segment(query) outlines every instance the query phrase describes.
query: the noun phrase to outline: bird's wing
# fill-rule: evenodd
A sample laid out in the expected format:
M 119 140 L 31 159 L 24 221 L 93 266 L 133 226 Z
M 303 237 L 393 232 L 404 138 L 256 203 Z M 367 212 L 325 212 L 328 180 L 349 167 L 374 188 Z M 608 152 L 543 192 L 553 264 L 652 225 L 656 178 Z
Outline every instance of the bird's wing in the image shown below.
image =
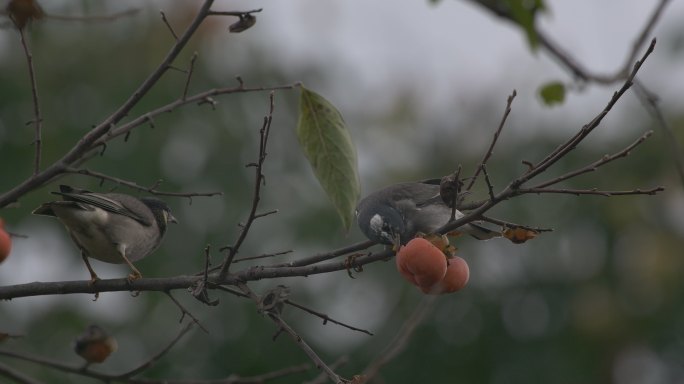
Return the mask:
M 425 182 L 404 183 L 396 185 L 399 187 L 394 189 L 392 199 L 402 206 L 409 204 L 419 209 L 426 206 L 433 205 L 444 205 L 439 192 L 439 184 L 430 183 L 431 179 Z
M 56 215 L 53 209 L 54 205 L 67 206 L 78 209 L 87 210 L 93 210 L 93 207 L 89 205 L 80 203 L 76 201 L 56 201 L 44 203 L 31 212 L 36 215 L 57 216 Z
M 149 218 L 143 216 L 133 211 L 119 201 L 105 195 L 97 193 L 87 192 L 80 193 L 66 192 L 64 190 L 52 193 L 63 196 L 64 200 L 73 201 L 86 204 L 105 210 L 105 211 L 125 216 L 137 221 L 146 226 L 150 226 L 152 224 Z

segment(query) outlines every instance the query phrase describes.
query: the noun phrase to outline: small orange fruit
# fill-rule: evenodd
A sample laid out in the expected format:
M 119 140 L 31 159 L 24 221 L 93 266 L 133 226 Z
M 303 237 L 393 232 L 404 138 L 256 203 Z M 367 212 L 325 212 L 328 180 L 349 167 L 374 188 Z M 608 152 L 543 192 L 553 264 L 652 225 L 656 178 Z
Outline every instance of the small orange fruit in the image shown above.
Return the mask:
M 467 285 L 469 278 L 469 268 L 467 262 L 463 259 L 457 256 L 448 259 L 448 266 L 444 278 L 431 287 L 421 288 L 422 291 L 427 294 L 439 294 L 456 292 L 462 289 Z
M 414 238 L 405 245 L 400 248 L 396 258 L 397 267 L 402 276 L 411 283 L 419 287 L 431 287 L 441 281 L 444 277 L 447 271 L 447 259 L 443 252 L 429 241 L 422 238 Z

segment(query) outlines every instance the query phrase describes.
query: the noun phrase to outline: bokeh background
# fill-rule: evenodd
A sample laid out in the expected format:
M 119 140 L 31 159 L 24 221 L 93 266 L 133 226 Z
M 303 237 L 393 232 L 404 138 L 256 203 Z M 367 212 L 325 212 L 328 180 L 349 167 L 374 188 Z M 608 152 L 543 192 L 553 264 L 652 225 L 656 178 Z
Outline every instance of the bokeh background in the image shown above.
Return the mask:
M 419 326 L 404 352 L 382 369 L 377 383 L 684 383 L 684 204 L 682 188 L 666 138 L 634 96 L 628 93 L 586 142 L 546 174 L 551 178 L 621 149 L 651 128 L 656 134 L 627 158 L 564 184 L 573 188 L 626 189 L 663 185 L 667 190 L 657 196 L 600 197 L 526 196 L 503 203 L 490 214 L 512 221 L 556 229 L 526 244 L 460 239 L 456 245 L 471 267 L 471 283 L 462 293 L 439 297 L 434 309 Z M 227 27 L 235 19 L 215 17 L 205 23 L 175 65 L 184 69 L 194 51 L 198 52 L 190 93 L 235 84 L 239 74 L 249 86 L 290 84 L 299 81 L 327 97 L 342 112 L 357 146 L 363 194 L 393 182 L 443 176 L 461 164 L 469 174 L 483 155 L 513 88 L 518 92 L 511 115 L 488 168 L 498 189 L 525 169 L 520 160 L 536 161 L 599 113 L 618 86 L 579 85 L 543 51 L 531 52 L 522 31 L 465 1 L 294 1 L 218 1 L 215 10 L 246 10 L 263 7 L 255 27 L 241 34 L 228 34 Z M 219 97 L 217 108 L 189 106 L 155 119 L 155 127 L 138 127 L 126 142 L 115 139 L 102 157 L 93 158 L 84 167 L 146 185 L 162 178 L 164 190 L 187 192 L 223 190 L 223 198 L 167 199 L 181 223 L 171 228 L 160 250 L 137 265 L 145 276 L 171 276 L 201 270 L 205 245 L 216 249 L 234 241 L 251 204 L 252 170 L 244 165 L 256 159 L 259 128 L 269 105 L 266 92 Z M 59 158 L 92 126 L 110 114 L 154 68 L 174 41 L 158 15 L 161 8 L 179 33 L 189 21 L 200 1 L 108 1 L 52 1 L 42 4 L 48 13 L 69 15 L 102 14 L 137 6 L 139 14 L 104 24 L 46 19 L 29 28 L 44 121 L 44 165 Z M 3 347 L 75 364 L 81 361 L 71 350 L 70 341 L 92 322 L 115 333 L 121 349 L 100 368 L 113 373 L 131 368 L 161 349 L 179 331 L 180 310 L 161 293 L 106 293 L 96 301 L 86 295 L 25 298 L 0 303 L 0 331 L 26 335 L 4 343 Z M 347 377 L 360 372 L 380 354 L 424 296 L 400 278 L 392 262 L 371 264 L 351 279 L 345 272 L 254 283 L 260 292 L 282 283 L 292 287 L 291 299 L 376 334 L 369 336 L 339 327 L 289 307 L 283 316 L 329 363 L 345 355 L 350 361 L 337 371 Z M 279 262 L 333 249 L 363 239 L 356 228 L 346 233 L 299 149 L 295 135 L 298 92 L 278 91 L 261 208 L 280 211 L 255 223 L 240 256 L 293 250 L 275 259 Z M 251 375 L 306 362 L 306 356 L 284 335 L 272 340 L 276 327 L 245 300 L 212 292 L 222 304 L 208 308 L 180 290 L 173 293 L 211 332 L 194 331 L 145 375 L 170 378 L 219 378 L 230 374 Z M 539 18 L 540 27 L 569 50 L 575 58 L 596 72 L 611 72 L 621 65 L 657 0 L 546 1 L 549 11 Z M 0 210 L 9 230 L 29 237 L 15 240 L 13 253 L 0 267 L 0 285 L 88 278 L 78 253 L 58 221 L 29 215 L 61 183 L 106 191 L 116 186 L 83 176 L 69 176 L 23 197 L 16 206 Z M 8 26 L 0 31 L 0 190 L 7 190 L 31 174 L 33 129 L 24 125 L 33 115 L 27 71 L 17 32 Z M 684 82 L 684 3 L 673 1 L 652 33 L 659 38 L 656 50 L 638 76 L 660 97 L 662 108 L 678 139 L 682 141 L 682 86 Z M 131 114 L 131 118 L 181 97 L 186 76 L 171 70 Z M 555 79 L 573 88 L 561 106 L 545 107 L 538 95 L 539 87 Z M 48 382 L 91 382 L 2 357 L 2 361 Z M 127 275 L 125 267 L 92 262 L 103 279 Z M 314 370 L 273 382 L 302 382 L 318 374 Z

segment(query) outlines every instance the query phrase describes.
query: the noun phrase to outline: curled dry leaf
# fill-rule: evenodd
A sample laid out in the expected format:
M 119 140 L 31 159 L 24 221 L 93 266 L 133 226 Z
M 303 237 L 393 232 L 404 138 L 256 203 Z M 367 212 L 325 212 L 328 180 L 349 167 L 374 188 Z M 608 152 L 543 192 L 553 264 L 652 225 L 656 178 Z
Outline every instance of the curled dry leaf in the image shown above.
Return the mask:
M 517 227 L 519 228 L 508 228 L 503 231 L 503 236 L 508 239 L 512 242 L 516 244 L 520 244 L 535 238 L 539 233 L 538 231 Z
M 6 11 L 9 17 L 14 23 L 18 29 L 23 29 L 30 21 L 42 18 L 45 14 L 37 0 L 11 0 L 6 7 Z

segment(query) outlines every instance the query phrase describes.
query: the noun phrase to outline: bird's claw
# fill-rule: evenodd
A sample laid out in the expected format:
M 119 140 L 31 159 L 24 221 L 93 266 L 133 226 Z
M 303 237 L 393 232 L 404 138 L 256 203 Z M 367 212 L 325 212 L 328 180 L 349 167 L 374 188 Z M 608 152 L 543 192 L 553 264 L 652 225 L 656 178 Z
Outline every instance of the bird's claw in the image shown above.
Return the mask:
M 141 273 L 137 271 L 133 271 L 135 272 L 130 273 L 127 277 L 128 282 L 131 283 L 136 280 L 141 279 L 142 277 Z

